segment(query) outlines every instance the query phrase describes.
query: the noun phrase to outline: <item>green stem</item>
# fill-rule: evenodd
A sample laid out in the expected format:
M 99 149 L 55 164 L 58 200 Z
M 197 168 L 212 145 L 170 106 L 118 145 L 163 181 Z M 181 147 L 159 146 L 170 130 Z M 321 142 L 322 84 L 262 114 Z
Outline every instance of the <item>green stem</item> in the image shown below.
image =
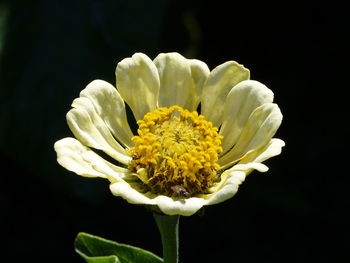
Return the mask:
M 156 222 L 160 232 L 161 236 L 162 243 L 163 249 L 163 257 L 164 263 L 178 263 L 178 254 L 179 256 L 178 250 L 179 242 L 178 237 L 179 217 L 178 215 L 174 216 L 170 216 L 153 213 Z

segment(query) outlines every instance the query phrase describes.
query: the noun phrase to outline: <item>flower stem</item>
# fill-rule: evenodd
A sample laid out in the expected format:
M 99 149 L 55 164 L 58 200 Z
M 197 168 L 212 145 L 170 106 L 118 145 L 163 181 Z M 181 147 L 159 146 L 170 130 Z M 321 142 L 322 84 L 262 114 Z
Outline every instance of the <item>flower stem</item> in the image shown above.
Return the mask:
M 157 213 L 153 213 L 156 222 L 161 235 L 162 244 L 163 248 L 163 257 L 164 263 L 178 263 L 178 258 L 179 252 L 178 253 L 179 242 L 178 237 L 179 215 L 173 216 L 162 215 Z

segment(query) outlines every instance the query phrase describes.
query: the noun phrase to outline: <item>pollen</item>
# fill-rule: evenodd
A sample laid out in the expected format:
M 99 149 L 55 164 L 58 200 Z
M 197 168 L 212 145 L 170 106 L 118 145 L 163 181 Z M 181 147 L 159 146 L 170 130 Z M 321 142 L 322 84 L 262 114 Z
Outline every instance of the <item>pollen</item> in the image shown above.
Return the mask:
M 218 159 L 218 154 L 222 152 L 221 141 L 222 137 L 218 133 L 218 128 L 213 126 L 211 122 L 207 121 L 203 115 L 199 115 L 196 111 L 191 112 L 176 105 L 169 108 L 164 107 L 158 108 L 154 111 L 146 114 L 143 120 L 138 121 L 139 128 L 138 135 L 131 138 L 136 145 L 128 150 L 128 152 L 132 158 L 129 164 L 129 170 L 135 175 L 146 190 L 156 194 L 161 194 L 180 199 L 187 198 L 206 191 L 215 182 L 219 180 L 218 172 L 219 166 L 217 163 Z

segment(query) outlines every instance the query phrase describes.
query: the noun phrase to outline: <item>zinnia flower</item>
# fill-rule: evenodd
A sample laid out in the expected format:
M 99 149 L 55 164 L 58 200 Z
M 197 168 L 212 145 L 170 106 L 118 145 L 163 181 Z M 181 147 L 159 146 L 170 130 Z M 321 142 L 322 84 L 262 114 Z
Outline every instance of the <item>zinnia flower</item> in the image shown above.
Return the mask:
M 137 53 L 123 60 L 116 67 L 116 88 L 103 80 L 95 80 L 88 85 L 72 103 L 72 108 L 67 115 L 67 122 L 75 138 L 68 137 L 56 142 L 55 147 L 60 165 L 81 176 L 107 178 L 110 182 L 110 190 L 116 196 L 120 196 L 130 203 L 156 206 L 166 215 L 192 215 L 204 206 L 220 203 L 232 197 L 237 191 L 238 187 L 253 169 L 264 172 L 269 168 L 261 162 L 280 153 L 285 142 L 273 137 L 281 123 L 282 115 L 278 106 L 273 103 L 273 92 L 264 85 L 250 79 L 249 70 L 234 61 L 229 61 L 210 71 L 204 62 L 193 59 L 187 59 L 177 53 L 160 54 L 153 60 L 141 53 Z M 127 119 L 125 101 L 131 109 L 139 127 L 136 136 L 132 133 Z M 110 162 L 99 156 L 94 149 L 102 151 L 115 159 L 115 163 Z

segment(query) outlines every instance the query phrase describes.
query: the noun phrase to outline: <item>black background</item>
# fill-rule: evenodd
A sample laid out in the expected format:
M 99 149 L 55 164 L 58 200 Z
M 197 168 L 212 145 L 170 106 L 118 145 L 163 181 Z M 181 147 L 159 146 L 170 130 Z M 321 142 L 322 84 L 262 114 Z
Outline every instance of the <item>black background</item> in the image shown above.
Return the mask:
M 251 78 L 262 82 L 272 89 L 284 116 L 283 123 L 276 136 L 285 140 L 286 145 L 281 155 L 266 162 L 270 169 L 266 174 L 252 173 L 241 186 L 236 196 L 228 201 L 205 209 L 205 216 L 182 217 L 180 226 L 181 262 L 341 262 L 347 262 L 349 245 L 349 175 L 347 167 L 348 147 L 349 55 L 349 32 L 346 9 L 335 2 L 325 4 L 309 5 L 284 2 L 280 5 L 255 4 L 251 2 L 221 1 L 97 1 L 69 0 L 15 1 L 0 1 L 1 32 L 0 59 L 0 110 L 1 196 L 1 258 L 8 262 L 19 262 L 30 260 L 37 262 L 84 262 L 74 251 L 73 242 L 77 233 L 83 231 L 117 241 L 141 247 L 161 255 L 160 238 L 151 214 L 141 206 L 132 205 L 111 195 L 106 181 L 79 177 L 58 166 L 53 148 L 54 142 L 71 134 L 65 121 L 65 115 L 72 101 L 89 82 L 97 78 L 115 83 L 114 70 L 118 61 L 137 52 L 144 52 L 153 59 L 160 52 L 177 51 L 189 58 L 197 58 L 206 62 L 211 69 L 227 60 L 236 60 L 251 70 Z

